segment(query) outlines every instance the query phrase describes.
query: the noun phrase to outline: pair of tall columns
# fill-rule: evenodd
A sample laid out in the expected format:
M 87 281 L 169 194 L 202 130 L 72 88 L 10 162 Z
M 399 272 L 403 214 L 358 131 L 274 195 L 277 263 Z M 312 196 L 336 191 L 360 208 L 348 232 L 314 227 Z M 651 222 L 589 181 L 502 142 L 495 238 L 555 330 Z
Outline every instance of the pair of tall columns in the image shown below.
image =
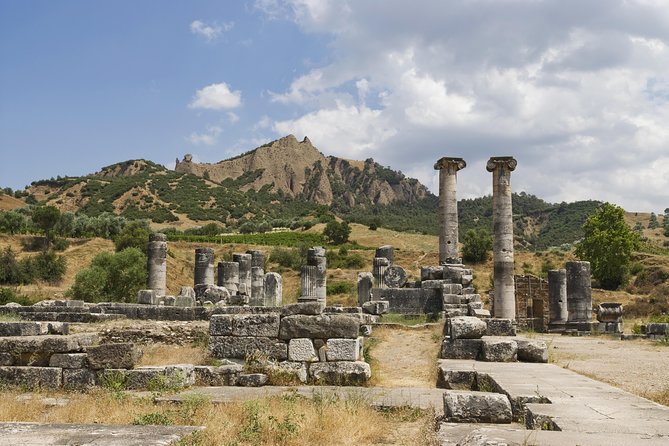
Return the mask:
M 513 248 L 513 234 L 512 203 L 510 179 L 510 174 L 516 168 L 517 162 L 514 157 L 491 157 L 486 165 L 486 169 L 493 174 L 493 231 L 494 235 L 493 252 L 494 274 L 494 292 L 493 317 L 515 319 L 514 253 Z M 433 167 L 439 171 L 439 209 L 440 221 L 439 244 L 439 256 L 440 264 L 460 263 L 458 252 L 458 220 L 456 191 L 457 181 L 457 172 L 467 166 L 462 158 L 443 157 Z

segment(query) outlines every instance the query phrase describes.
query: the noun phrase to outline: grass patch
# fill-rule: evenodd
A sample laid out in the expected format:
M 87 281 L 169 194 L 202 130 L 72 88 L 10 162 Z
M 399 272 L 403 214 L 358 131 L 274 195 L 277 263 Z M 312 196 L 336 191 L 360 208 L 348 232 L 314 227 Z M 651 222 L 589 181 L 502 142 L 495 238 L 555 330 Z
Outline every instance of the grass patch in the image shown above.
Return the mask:
M 381 316 L 381 322 L 386 323 L 394 323 L 409 326 L 423 324 L 430 322 L 434 322 L 434 318 L 430 315 L 426 314 L 416 315 L 404 314 L 392 313 L 388 313 Z

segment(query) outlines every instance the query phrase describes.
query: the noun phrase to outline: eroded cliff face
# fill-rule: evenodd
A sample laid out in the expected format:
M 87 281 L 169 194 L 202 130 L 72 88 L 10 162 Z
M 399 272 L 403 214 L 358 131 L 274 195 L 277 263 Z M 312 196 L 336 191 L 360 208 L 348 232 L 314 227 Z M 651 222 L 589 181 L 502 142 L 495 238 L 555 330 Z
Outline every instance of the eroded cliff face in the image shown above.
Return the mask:
M 299 142 L 292 134 L 244 154 L 212 164 L 206 163 L 193 163 L 191 155 L 186 155 L 182 161 L 177 160 L 175 171 L 189 173 L 206 178 L 219 183 L 227 179 L 235 180 L 245 175 L 257 174 L 256 179 L 241 186 L 242 190 L 258 190 L 267 185 L 272 185 L 272 190 L 281 191 L 291 197 L 303 198 L 324 205 L 330 205 L 337 200 L 348 206 L 371 204 L 388 204 L 395 201 L 412 202 L 429 194 L 426 188 L 416 180 L 404 177 L 402 174 L 380 166 L 370 159 L 363 162 L 347 160 L 331 156 L 326 157 L 306 138 Z

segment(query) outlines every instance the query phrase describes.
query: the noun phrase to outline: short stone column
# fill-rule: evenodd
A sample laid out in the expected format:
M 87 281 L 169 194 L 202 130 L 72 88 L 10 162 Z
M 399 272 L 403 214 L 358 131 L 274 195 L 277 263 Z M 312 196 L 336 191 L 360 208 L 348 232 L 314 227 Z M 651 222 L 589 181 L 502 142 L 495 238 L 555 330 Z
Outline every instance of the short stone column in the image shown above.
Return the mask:
M 298 302 L 312 301 L 315 300 L 325 303 L 326 299 L 327 263 L 325 248 L 320 247 L 313 247 L 308 250 L 307 255 L 307 265 L 303 266 L 301 270 L 301 296 L 298 300 Z
M 382 246 L 377 248 L 375 252 L 375 258 L 384 258 L 388 259 L 388 262 L 389 266 L 393 265 L 394 259 L 394 250 L 393 246 L 389 245 L 384 245 Z
M 251 255 L 251 267 L 259 267 L 264 269 L 265 265 L 264 263 L 265 263 L 264 255 L 261 251 L 255 250 L 247 250 L 246 253 Z
M 218 262 L 218 278 L 217 282 L 218 286 L 224 287 L 229 291 L 231 295 L 235 295 L 238 291 L 239 281 L 239 264 L 236 262 Z
M 165 234 L 159 233 L 149 234 L 149 239 L 147 251 L 148 256 L 147 265 L 148 277 L 147 288 L 155 291 L 157 296 L 164 296 L 166 293 L 166 279 L 167 257 L 167 239 Z
M 384 277 L 385 270 L 391 265 L 388 259 L 384 257 L 375 257 L 373 260 L 373 267 L 372 274 L 374 279 L 375 287 L 378 288 L 386 288 Z
M 214 285 L 214 250 L 211 248 L 195 248 L 194 282 L 195 288 L 198 285 Z
M 439 240 L 439 260 L 440 264 L 461 264 L 458 249 L 459 233 L 456 188 L 457 190 L 457 172 L 466 167 L 466 163 L 462 158 L 444 157 L 435 162 L 434 168 L 439 171 L 439 219 L 440 223 Z
M 318 297 L 316 291 L 316 281 L 319 274 L 317 267 L 312 265 L 302 265 L 300 272 L 300 283 L 301 291 L 299 299 L 298 297 L 298 302 L 306 302 L 317 301 Z
M 549 324 L 565 324 L 568 318 L 566 270 L 564 269 L 548 270 L 548 289 L 549 311 Z
M 271 307 L 278 307 L 282 306 L 282 277 L 279 273 L 269 272 L 264 275 L 264 306 Z
M 264 306 L 264 274 L 265 276 L 264 269 L 261 267 L 252 266 L 251 271 L 251 291 L 249 304 L 252 306 Z
M 493 253 L 494 275 L 494 317 L 516 320 L 514 274 L 513 217 L 512 213 L 511 172 L 517 167 L 517 161 L 512 157 L 506 156 L 504 157 L 491 157 L 486 165 L 487 170 L 493 174 L 493 224 L 494 232 Z
M 233 261 L 239 263 L 239 293 L 242 294 L 251 295 L 252 283 L 251 271 L 252 265 L 252 255 L 250 254 L 235 253 L 233 256 Z
M 373 275 L 368 272 L 359 272 L 358 275 L 357 282 L 358 302 L 358 306 L 361 306 L 365 303 L 371 300 L 371 291 L 373 287 Z
M 590 322 L 592 319 L 592 301 L 591 278 L 591 271 L 590 262 L 584 261 L 571 261 L 565 263 L 566 271 L 566 286 L 568 313 L 568 322 Z

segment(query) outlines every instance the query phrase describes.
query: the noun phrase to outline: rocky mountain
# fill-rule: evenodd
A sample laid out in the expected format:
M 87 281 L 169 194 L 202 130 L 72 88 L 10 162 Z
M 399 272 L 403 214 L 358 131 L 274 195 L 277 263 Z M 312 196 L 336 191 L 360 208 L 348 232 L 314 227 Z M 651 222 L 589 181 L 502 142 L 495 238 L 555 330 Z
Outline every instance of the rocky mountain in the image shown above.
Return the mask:
M 242 186 L 243 192 L 252 189 L 258 191 L 268 185 L 273 193 L 280 191 L 291 198 L 299 198 L 322 205 L 340 204 L 349 207 L 372 204 L 386 205 L 395 202 L 412 203 L 430 195 L 429 191 L 415 179 L 407 178 L 401 173 L 382 166 L 370 159 L 363 161 L 348 160 L 332 156 L 324 156 L 306 137 L 300 142 L 292 134 L 235 157 L 213 164 L 192 162 L 192 155 L 186 155 L 180 162 L 177 158 L 175 172 L 189 173 L 219 183 L 228 180 L 236 180 L 253 172 L 254 180 Z

